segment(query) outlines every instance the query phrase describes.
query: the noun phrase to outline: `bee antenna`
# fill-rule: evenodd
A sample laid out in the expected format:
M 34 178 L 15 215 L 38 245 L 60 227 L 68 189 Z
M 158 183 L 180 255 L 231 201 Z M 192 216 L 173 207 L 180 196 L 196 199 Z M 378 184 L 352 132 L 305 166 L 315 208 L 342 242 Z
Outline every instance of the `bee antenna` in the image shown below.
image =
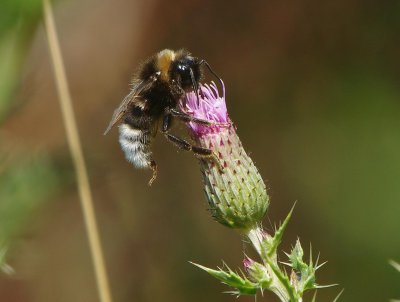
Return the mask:
M 199 64 L 201 65 L 204 64 L 213 75 L 217 78 L 223 88 L 224 86 L 224 84 L 222 80 L 212 69 L 208 62 L 203 59 L 204 60 L 201 60 Z

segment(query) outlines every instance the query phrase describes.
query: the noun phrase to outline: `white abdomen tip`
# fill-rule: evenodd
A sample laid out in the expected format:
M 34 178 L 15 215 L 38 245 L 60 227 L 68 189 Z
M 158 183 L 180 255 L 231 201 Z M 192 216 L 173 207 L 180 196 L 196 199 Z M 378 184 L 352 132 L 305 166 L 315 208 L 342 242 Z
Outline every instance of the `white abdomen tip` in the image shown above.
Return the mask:
M 119 134 L 120 132 L 119 140 L 121 147 L 125 154 L 126 159 L 133 164 L 136 168 L 150 168 L 151 156 L 150 145 L 151 141 L 149 135 L 143 131 L 131 128 L 128 124 L 121 124 L 119 127 Z

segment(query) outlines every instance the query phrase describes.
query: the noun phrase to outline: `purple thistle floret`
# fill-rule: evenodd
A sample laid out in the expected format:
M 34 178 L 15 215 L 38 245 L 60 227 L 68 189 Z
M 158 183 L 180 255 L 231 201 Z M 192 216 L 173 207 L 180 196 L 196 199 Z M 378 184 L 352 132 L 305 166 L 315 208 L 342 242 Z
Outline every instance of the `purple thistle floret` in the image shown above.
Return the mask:
M 200 165 L 205 187 L 205 191 L 212 215 L 219 222 L 226 226 L 247 231 L 260 223 L 266 212 L 269 202 L 265 185 L 256 167 L 243 148 L 232 122 L 229 118 L 225 101 L 225 88 L 222 82 L 222 96 L 220 96 L 216 83 L 201 84 L 198 93 L 188 92 L 181 105 L 181 110 L 197 118 L 209 121 L 212 125 L 207 125 L 191 122 L 188 125 L 192 135 L 198 146 L 212 150 L 214 156 L 207 159 L 200 159 Z
M 194 117 L 216 123 L 214 125 L 208 126 L 193 122 L 189 123 L 191 129 L 195 136 L 201 136 L 207 134 L 220 132 L 221 128 L 225 128 L 231 124 L 227 111 L 225 99 L 225 88 L 222 81 L 222 98 L 219 94 L 217 85 L 212 81 L 210 85 L 206 84 L 200 86 L 199 93 L 199 100 L 195 92 L 190 92 L 186 94 L 186 101 L 182 110 L 183 110 Z

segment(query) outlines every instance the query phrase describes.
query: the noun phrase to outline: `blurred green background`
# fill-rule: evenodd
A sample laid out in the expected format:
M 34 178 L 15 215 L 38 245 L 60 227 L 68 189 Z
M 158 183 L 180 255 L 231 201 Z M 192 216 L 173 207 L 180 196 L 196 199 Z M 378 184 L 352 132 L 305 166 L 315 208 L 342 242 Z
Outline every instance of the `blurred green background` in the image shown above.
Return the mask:
M 210 218 L 202 191 L 201 177 L 194 156 L 176 150 L 160 136 L 153 147 L 160 170 L 158 180 L 150 189 L 147 185 L 151 172 L 136 170 L 126 162 L 119 147 L 115 130 L 104 138 L 102 134 L 115 108 L 128 91 L 130 77 L 141 60 L 164 48 L 187 48 L 195 55 L 206 59 L 226 82 L 228 107 L 243 143 L 265 178 L 271 197 L 271 206 L 265 221 L 266 229 L 283 218 L 296 200 L 297 205 L 282 246 L 287 252 L 298 236 L 306 248 L 311 241 L 314 253 L 320 252 L 322 260 L 329 263 L 316 275 L 320 284 L 339 283 L 338 287 L 318 291 L 318 301 L 332 301 L 342 287 L 346 290 L 339 301 L 387 301 L 391 298 L 400 298 L 400 276 L 388 263 L 389 257 L 400 261 L 400 38 L 400 1 L 342 1 L 295 0 L 238 2 L 218 1 L 169 1 L 86 0 L 55 2 L 55 17 L 85 155 L 87 161 L 114 301 L 234 301 L 233 297 L 220 293 L 229 289 L 190 264 L 189 260 L 213 267 L 220 265 L 223 258 L 231 267 L 241 266 L 243 242 L 238 234 L 219 225 Z M 70 157 L 68 151 L 41 16 L 40 0 L 2 0 L 0 7 L 0 243 L 8 248 L 7 261 L 17 272 L 12 276 L 0 275 L 0 301 L 20 302 L 65 301 L 98 301 L 92 266 Z M 259 301 L 277 301 L 268 295 Z M 255 301 L 252 297 L 242 297 L 240 301 Z

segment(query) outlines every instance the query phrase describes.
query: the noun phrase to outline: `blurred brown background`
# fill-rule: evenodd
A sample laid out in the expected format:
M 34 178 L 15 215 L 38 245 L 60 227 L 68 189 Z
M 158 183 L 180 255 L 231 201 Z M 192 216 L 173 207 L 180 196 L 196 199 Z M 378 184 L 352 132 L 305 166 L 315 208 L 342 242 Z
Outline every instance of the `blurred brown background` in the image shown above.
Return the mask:
M 332 301 L 342 287 L 345 291 L 340 301 L 387 301 L 391 298 L 400 298 L 400 276 L 388 263 L 389 257 L 400 261 L 400 86 L 400 17 L 400 1 L 289 1 L 133 1 L 86 0 L 82 1 L 59 1 L 54 4 L 57 27 L 90 176 L 114 301 L 232 301 L 236 298 L 220 293 L 229 289 L 187 262 L 192 261 L 212 267 L 220 266 L 222 259 L 233 268 L 241 266 L 243 244 L 238 234 L 215 223 L 207 211 L 197 164 L 192 155 L 180 152 L 161 137 L 154 144 L 154 153 L 160 168 L 158 179 L 150 189 L 147 185 L 151 172 L 136 170 L 126 162 L 119 147 L 115 129 L 105 138 L 102 134 L 115 108 L 128 91 L 130 77 L 141 60 L 164 48 L 187 48 L 195 55 L 206 59 L 226 82 L 228 107 L 243 143 L 252 156 L 270 188 L 271 205 L 264 225 L 269 228 L 284 217 L 297 199 L 297 206 L 281 247 L 287 252 L 299 235 L 307 254 L 310 241 L 315 255 L 320 252 L 322 260 L 329 263 L 316 274 L 320 284 L 339 283 L 338 287 L 318 291 L 318 301 Z M 98 301 L 91 260 L 55 87 L 40 11 L 40 0 L 5 0 L 0 18 L 2 81 L 0 148 L 0 223 L 8 249 L 7 262 L 17 271 L 13 276 L 0 275 L 0 297 L 5 302 Z M 259 301 L 278 301 L 268 295 Z M 255 301 L 243 296 L 240 301 Z

